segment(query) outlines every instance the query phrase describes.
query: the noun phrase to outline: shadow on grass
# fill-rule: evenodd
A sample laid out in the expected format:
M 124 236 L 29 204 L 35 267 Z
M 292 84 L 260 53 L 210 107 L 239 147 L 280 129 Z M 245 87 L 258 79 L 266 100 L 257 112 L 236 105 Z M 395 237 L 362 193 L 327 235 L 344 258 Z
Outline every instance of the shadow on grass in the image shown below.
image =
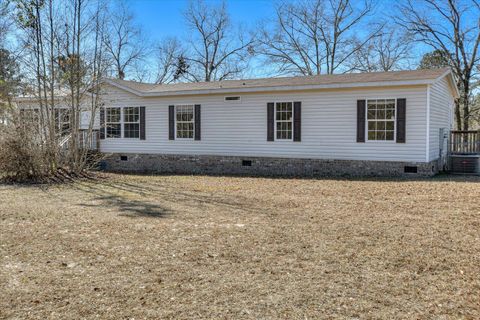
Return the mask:
M 214 207 L 221 207 L 229 211 L 233 210 L 237 210 L 248 213 L 263 213 L 268 214 L 270 211 L 267 204 L 258 202 L 235 193 L 228 195 L 218 195 L 214 193 L 191 190 L 185 190 L 173 185 L 158 185 L 153 181 L 150 183 L 141 182 L 135 183 L 120 181 L 114 179 L 110 180 L 108 178 L 92 183 L 78 183 L 74 186 L 80 191 L 88 193 L 94 196 L 93 200 L 98 201 L 100 204 L 80 204 L 86 207 L 95 207 L 104 206 L 107 208 L 113 208 L 121 212 L 121 216 L 138 217 L 151 217 L 160 218 L 165 217 L 174 213 L 173 209 L 169 209 L 167 204 L 179 204 L 185 207 L 208 209 Z
M 90 183 L 89 184 L 81 183 L 76 184 L 75 188 L 81 191 L 94 195 L 94 200 L 100 202 L 100 204 L 88 204 L 82 203 L 81 206 L 88 207 L 113 208 L 119 211 L 121 216 L 131 217 L 132 218 L 139 217 L 162 218 L 172 214 L 172 211 L 166 207 L 156 203 L 153 203 L 146 198 L 147 193 L 149 190 L 141 186 L 127 183 L 112 183 L 108 181 L 99 181 L 94 184 Z M 132 199 L 127 196 L 129 194 L 137 198 L 144 198 L 140 200 Z

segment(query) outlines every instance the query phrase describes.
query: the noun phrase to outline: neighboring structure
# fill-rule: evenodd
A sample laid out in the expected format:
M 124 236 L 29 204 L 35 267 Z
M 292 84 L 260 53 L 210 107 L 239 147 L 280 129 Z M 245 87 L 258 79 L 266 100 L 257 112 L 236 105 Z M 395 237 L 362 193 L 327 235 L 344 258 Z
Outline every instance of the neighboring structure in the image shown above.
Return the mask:
M 71 109 L 69 97 L 65 95 L 56 95 L 55 100 L 56 111 L 55 113 L 56 127 L 61 132 L 68 132 L 70 128 L 71 115 Z M 22 96 L 14 99 L 14 103 L 22 110 L 36 112 L 39 110 L 39 99 L 34 96 Z M 85 100 L 82 104 L 82 109 L 80 112 L 80 121 L 79 125 L 81 130 L 87 130 L 89 127 L 91 118 L 90 103 L 86 97 Z M 96 115 L 93 126 L 97 131 L 99 128 L 99 115 Z
M 108 154 L 104 164 L 107 170 L 170 173 L 192 173 L 313 176 L 320 175 L 353 175 L 357 176 L 414 174 L 421 175 L 433 175 L 442 169 L 446 161 L 448 133 L 452 127 L 454 99 L 459 95 L 450 69 L 409 71 L 226 81 L 220 82 L 156 85 L 117 80 L 105 80 L 102 89 L 102 110 L 100 116 L 100 151 Z

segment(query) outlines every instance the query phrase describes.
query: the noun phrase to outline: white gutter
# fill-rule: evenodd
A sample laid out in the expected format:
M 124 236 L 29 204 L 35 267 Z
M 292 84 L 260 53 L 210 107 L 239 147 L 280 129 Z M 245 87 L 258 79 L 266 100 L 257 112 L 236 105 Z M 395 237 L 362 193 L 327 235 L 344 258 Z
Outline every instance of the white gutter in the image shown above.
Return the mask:
M 430 157 L 429 152 L 430 132 L 430 107 L 431 98 L 430 100 L 431 91 L 431 87 L 429 84 L 427 87 L 427 93 L 426 112 L 426 157 L 426 161 L 428 164 Z

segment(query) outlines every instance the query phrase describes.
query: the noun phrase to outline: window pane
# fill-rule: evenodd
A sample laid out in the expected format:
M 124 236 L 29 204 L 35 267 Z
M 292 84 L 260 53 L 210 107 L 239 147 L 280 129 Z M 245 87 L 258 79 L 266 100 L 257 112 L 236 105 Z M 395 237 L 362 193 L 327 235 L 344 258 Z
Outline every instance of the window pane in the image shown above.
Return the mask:
M 120 122 L 120 115 L 121 113 L 120 108 L 107 108 L 107 122 Z
M 193 105 L 177 105 L 176 108 L 176 122 L 177 120 L 176 129 L 176 134 L 177 138 L 189 138 L 189 139 L 193 138 L 194 134 L 193 127 L 194 129 L 194 109 Z
M 378 109 L 377 112 L 376 116 L 378 120 L 379 119 L 385 119 L 385 110 L 382 110 Z
M 285 120 L 291 121 L 292 119 L 292 112 L 291 110 L 285 113 L 285 116 L 286 114 Z
M 121 125 L 119 124 L 109 124 L 106 129 L 107 129 L 107 138 L 120 138 L 121 136 Z
M 394 119 L 394 110 L 387 110 L 386 113 L 386 119 Z
M 368 140 L 394 140 L 395 118 L 395 99 L 379 99 L 375 100 L 368 100 L 367 103 L 368 111 L 367 109 L 368 136 Z M 378 121 L 371 121 L 376 120 Z
M 276 139 L 292 139 L 293 115 L 293 104 L 290 102 L 282 102 L 280 103 L 276 103 L 276 112 L 275 116 L 276 122 Z
M 124 138 L 139 138 L 139 124 L 125 124 L 124 127 Z
M 385 109 L 385 100 L 377 100 L 377 110 L 381 110 Z
M 139 120 L 139 108 L 137 107 L 127 107 L 129 108 L 124 108 L 124 122 L 138 122 Z

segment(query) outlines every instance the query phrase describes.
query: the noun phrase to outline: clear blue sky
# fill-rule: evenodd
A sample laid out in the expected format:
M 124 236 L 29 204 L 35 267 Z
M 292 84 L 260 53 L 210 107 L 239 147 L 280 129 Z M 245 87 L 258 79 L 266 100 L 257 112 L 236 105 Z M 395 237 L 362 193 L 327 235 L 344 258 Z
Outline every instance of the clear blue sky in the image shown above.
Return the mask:
M 133 11 L 135 16 L 135 20 L 143 26 L 148 36 L 153 40 L 160 39 L 170 36 L 176 36 L 180 37 L 184 36 L 187 31 L 182 13 L 188 4 L 188 0 L 128 0 L 127 2 Z M 235 25 L 240 23 L 248 27 L 253 27 L 257 21 L 265 18 L 272 17 L 274 13 L 274 6 L 275 0 L 231 0 L 227 2 L 227 7 Z M 222 3 L 219 0 L 208 0 L 205 2 L 215 4 Z

